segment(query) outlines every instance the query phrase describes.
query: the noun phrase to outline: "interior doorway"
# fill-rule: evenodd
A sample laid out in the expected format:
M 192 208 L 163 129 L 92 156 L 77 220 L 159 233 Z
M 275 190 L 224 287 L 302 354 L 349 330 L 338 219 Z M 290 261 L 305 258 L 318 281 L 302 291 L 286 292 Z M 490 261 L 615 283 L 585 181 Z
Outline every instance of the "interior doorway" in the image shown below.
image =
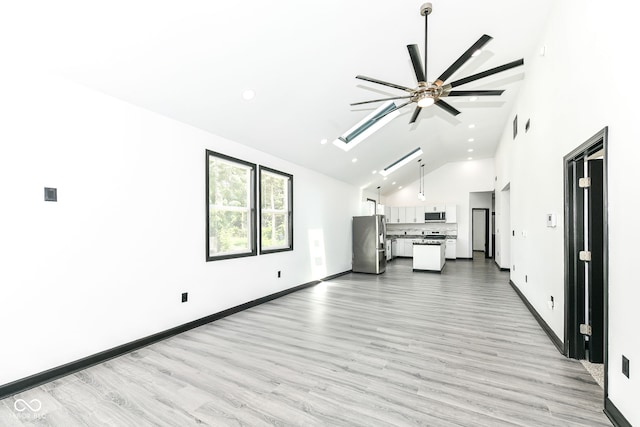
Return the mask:
M 565 354 L 569 357 L 603 365 L 605 397 L 607 396 L 607 374 L 608 272 L 607 183 L 607 128 L 604 128 L 579 147 L 564 157 L 565 181 Z
M 491 258 L 490 247 L 490 236 L 489 232 L 490 228 L 490 222 L 489 209 L 485 208 L 472 208 L 472 248 L 473 252 L 484 252 L 485 258 Z

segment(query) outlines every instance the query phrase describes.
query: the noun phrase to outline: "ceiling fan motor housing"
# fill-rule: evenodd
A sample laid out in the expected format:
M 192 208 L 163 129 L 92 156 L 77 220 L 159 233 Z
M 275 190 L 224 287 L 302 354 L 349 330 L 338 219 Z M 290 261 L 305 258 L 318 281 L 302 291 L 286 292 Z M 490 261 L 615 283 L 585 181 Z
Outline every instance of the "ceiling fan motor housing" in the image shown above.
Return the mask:
M 420 11 L 421 15 L 424 16 L 431 14 L 432 10 L 432 3 L 428 2 L 429 3 L 425 3 L 421 6 Z

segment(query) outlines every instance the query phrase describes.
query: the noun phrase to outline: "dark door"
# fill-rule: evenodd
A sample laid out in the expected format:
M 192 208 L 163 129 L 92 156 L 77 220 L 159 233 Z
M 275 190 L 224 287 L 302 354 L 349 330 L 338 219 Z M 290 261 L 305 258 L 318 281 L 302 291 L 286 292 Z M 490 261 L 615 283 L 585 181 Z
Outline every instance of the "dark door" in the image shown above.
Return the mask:
M 566 252 L 565 277 L 565 352 L 569 357 L 588 360 L 593 363 L 606 363 L 606 338 L 607 248 L 606 175 L 606 138 L 607 132 L 605 128 L 571 153 L 565 156 L 565 248 Z
M 588 360 L 593 363 L 603 363 L 604 349 L 604 255 L 604 236 L 603 231 L 604 219 L 603 186 L 603 159 L 594 159 L 587 161 L 590 184 L 588 198 L 588 249 L 591 253 L 591 259 L 588 263 L 588 280 L 587 305 L 589 312 L 588 318 L 591 329 L 591 334 L 588 338 Z

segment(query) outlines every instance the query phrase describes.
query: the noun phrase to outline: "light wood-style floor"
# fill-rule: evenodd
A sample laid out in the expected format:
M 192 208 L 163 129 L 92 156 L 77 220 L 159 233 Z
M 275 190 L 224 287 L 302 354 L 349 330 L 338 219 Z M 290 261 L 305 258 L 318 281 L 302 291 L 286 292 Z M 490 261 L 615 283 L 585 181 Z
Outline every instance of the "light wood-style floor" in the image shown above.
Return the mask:
M 351 274 L 290 295 L 218 321 L 53 382 L 0 401 L 0 425 L 99 426 L 236 426 L 290 425 L 303 426 L 394 426 L 417 425 L 448 426 L 588 426 L 611 425 L 602 411 L 603 392 L 581 364 L 560 355 L 508 284 L 508 274 L 498 271 L 492 261 L 479 258 L 474 261 L 448 262 L 443 274 L 413 273 L 409 260 L 394 260 L 383 275 Z M 42 404 L 38 412 L 27 409 L 17 399 Z

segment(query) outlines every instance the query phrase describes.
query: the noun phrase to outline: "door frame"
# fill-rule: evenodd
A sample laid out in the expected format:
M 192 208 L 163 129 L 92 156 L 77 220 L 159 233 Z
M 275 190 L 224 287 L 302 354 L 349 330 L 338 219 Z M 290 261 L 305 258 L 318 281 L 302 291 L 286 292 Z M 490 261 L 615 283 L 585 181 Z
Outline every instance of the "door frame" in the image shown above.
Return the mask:
M 577 252 L 583 249 L 584 241 L 580 231 L 585 228 L 584 217 L 577 214 L 575 193 L 578 179 L 584 172 L 572 170 L 571 163 L 575 161 L 584 160 L 590 155 L 602 149 L 604 153 L 603 158 L 603 237 L 603 266 L 604 356 L 604 396 L 606 401 L 608 394 L 608 346 L 609 304 L 608 298 L 609 278 L 608 229 L 608 126 L 599 131 L 578 147 L 566 155 L 563 160 L 564 178 L 564 268 L 565 302 L 564 353 L 566 357 L 579 359 L 584 358 L 584 349 L 576 344 L 582 340 L 578 328 L 580 305 L 584 305 L 584 282 L 582 286 L 582 301 L 580 301 L 580 288 L 578 287 L 576 271 L 578 267 Z
M 472 242 L 471 240 L 472 251 L 473 253 L 473 239 L 475 223 L 473 219 L 473 211 L 485 211 L 485 222 L 484 226 L 485 232 L 485 249 L 484 247 L 485 258 L 491 258 L 491 254 L 490 231 L 490 209 L 486 208 L 472 208 L 472 215 L 471 219 L 472 227 Z

